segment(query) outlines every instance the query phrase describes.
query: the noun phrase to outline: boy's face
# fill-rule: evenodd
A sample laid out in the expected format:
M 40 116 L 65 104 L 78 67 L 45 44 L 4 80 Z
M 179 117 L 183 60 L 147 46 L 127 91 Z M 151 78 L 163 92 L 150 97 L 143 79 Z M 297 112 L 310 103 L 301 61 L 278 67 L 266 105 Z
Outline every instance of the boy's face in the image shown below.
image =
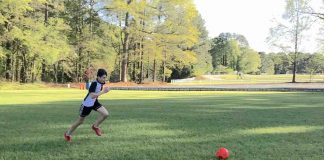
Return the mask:
M 100 77 L 98 76 L 97 78 L 100 83 L 105 83 L 105 81 L 107 77 L 108 76 L 104 75 Z

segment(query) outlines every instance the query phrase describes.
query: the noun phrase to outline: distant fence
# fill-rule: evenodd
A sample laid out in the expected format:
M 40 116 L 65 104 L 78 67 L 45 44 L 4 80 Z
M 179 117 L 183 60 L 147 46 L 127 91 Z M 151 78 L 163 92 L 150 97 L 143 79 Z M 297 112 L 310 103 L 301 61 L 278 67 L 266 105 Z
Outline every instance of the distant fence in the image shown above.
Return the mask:
M 186 82 L 190 82 L 195 80 L 194 76 L 193 78 L 179 79 L 173 79 L 172 78 L 171 83 L 177 83 Z

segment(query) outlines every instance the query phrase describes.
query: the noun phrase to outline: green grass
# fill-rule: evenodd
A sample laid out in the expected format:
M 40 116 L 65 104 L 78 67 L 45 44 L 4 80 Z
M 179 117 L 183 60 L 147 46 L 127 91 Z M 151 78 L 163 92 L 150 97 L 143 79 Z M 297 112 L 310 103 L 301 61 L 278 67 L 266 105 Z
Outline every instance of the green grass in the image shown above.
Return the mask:
M 0 90 L 32 90 L 30 89 L 35 90 L 40 90 L 47 89 L 47 86 L 45 84 L 41 83 L 30 83 L 26 84 L 14 82 L 1 82 L 0 80 Z
M 220 84 L 253 84 L 272 83 L 287 83 L 292 81 L 292 75 L 288 74 L 278 75 L 251 75 L 245 74 L 241 80 L 237 75 L 230 74 L 228 75 L 219 75 L 220 80 L 203 80 L 203 79 L 185 82 L 183 82 L 171 83 L 174 85 L 199 85 Z M 301 75 L 297 74 L 296 77 L 296 81 L 299 82 L 324 82 L 324 75 L 314 75 L 312 76 L 312 80 L 310 80 L 310 75 Z
M 214 151 L 221 146 L 230 149 L 230 160 L 296 159 L 319 160 L 324 158 L 324 93 L 254 92 L 170 92 L 148 91 L 113 91 L 102 97 L 101 102 L 109 109 L 111 116 L 102 126 L 104 135 L 98 138 L 89 127 L 96 117 L 97 113 L 91 113 L 87 120 L 76 132 L 71 143 L 66 143 L 63 139 L 63 133 L 77 117 L 79 106 L 85 94 L 84 91 L 71 89 L 59 90 L 0 90 L 0 160 L 19 160 L 30 159 L 34 160 L 69 159 L 106 159 L 117 160 L 134 159 L 138 160 L 153 159 L 184 159 L 207 160 L 214 159 Z

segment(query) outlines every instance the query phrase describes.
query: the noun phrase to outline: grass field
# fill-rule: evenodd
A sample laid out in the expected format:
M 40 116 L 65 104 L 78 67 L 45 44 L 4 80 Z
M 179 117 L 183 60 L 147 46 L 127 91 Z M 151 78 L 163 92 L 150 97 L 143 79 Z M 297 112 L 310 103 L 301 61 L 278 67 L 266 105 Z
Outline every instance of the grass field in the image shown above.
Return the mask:
M 30 159 L 34 160 L 69 159 L 109 159 L 114 160 L 119 159 L 124 160 L 128 159 L 143 160 L 159 159 L 163 160 L 174 159 L 215 160 L 214 153 L 218 147 L 227 147 L 230 151 L 230 160 L 269 160 L 288 159 L 321 160 L 324 156 L 324 93 L 252 92 L 169 92 L 147 91 L 112 91 L 101 98 L 101 103 L 106 105 L 110 112 L 111 116 L 102 126 L 104 135 L 98 138 L 90 128 L 91 124 L 95 119 L 97 113 L 92 113 L 85 122 L 76 132 L 71 143 L 64 142 L 63 133 L 75 119 L 78 115 L 79 106 L 85 94 L 84 91 L 69 89 L 55 90 L 0 90 L 0 160 L 19 160 Z

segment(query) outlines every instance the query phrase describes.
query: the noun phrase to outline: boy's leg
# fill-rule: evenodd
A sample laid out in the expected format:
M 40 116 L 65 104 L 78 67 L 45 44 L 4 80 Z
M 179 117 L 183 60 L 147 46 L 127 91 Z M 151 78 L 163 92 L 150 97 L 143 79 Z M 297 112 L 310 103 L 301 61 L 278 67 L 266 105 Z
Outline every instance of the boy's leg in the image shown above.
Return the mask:
M 72 125 L 67 131 L 67 135 L 72 135 L 72 134 L 78 126 L 82 124 L 84 121 L 85 117 L 81 117 L 81 115 Z
M 95 128 L 99 128 L 98 127 L 109 115 L 109 113 L 104 106 L 102 106 L 96 110 L 100 114 L 97 119 L 93 125 Z
M 81 117 L 81 116 L 76 120 L 78 121 L 75 121 L 69 129 L 64 133 L 64 137 L 67 142 L 71 142 L 71 136 L 75 129 L 84 122 L 85 117 Z
M 86 116 L 89 115 L 92 109 L 92 107 L 86 107 L 82 105 L 81 105 L 80 109 L 79 113 L 80 111 L 80 115 L 79 117 L 72 125 L 68 130 L 67 133 L 67 135 L 72 135 L 72 134 L 77 127 L 83 123 Z
M 95 110 L 98 111 L 100 115 L 98 117 L 96 121 L 92 126 L 92 128 L 95 132 L 97 136 L 101 136 L 101 130 L 98 126 L 107 118 L 109 114 L 107 110 L 102 106 L 97 109 Z

